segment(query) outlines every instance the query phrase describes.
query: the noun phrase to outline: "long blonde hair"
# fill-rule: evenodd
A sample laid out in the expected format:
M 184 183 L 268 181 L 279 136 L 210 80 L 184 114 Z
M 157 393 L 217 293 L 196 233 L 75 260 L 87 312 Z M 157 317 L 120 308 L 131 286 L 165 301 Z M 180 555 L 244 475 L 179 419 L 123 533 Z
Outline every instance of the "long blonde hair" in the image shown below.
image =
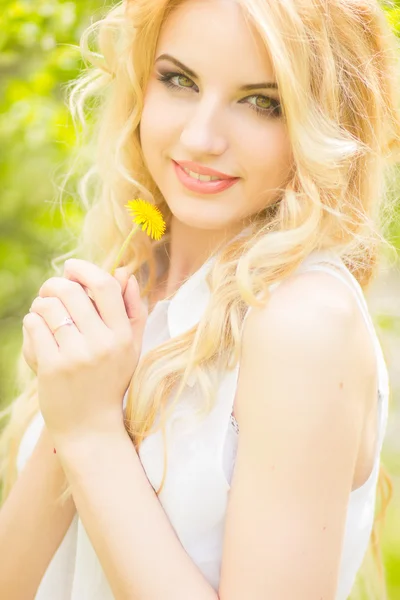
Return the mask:
M 272 59 L 295 164 L 286 186 L 279 190 L 275 204 L 252 216 L 248 233 L 222 248 L 207 277 L 212 291 L 210 302 L 197 327 L 162 344 L 142 357 L 132 379 L 128 392 L 125 422 L 136 449 L 152 430 L 156 417 L 162 413 L 161 426 L 181 395 L 188 376 L 193 372 L 205 398 L 204 413 L 211 409 L 215 400 L 215 373 L 234 367 L 239 357 L 241 325 L 246 307 L 267 303 L 271 285 L 290 275 L 312 250 L 328 248 L 336 251 L 365 290 L 376 272 L 381 245 L 391 248 L 383 231 L 394 210 L 388 193 L 393 169 L 399 161 L 400 141 L 400 117 L 397 91 L 398 61 L 397 39 L 376 0 L 238 0 L 248 21 L 264 41 Z M 137 195 L 156 204 L 165 217 L 168 237 L 171 212 L 146 167 L 140 144 L 139 128 L 145 90 L 152 68 L 160 27 L 183 0 L 129 0 L 116 5 L 103 19 L 94 23 L 82 34 L 81 51 L 89 66 L 69 87 L 69 105 L 75 122 L 83 124 L 82 145 L 70 171 L 87 159 L 91 160 L 81 181 L 80 196 L 86 213 L 76 249 L 67 255 L 76 255 L 109 269 L 132 226 L 124 204 Z M 4 496 L 8 494 L 17 476 L 16 459 L 19 443 L 33 415 L 39 411 L 36 376 L 27 368 L 21 352 L 18 362 L 18 376 L 22 392 L 4 413 L 11 416 L 1 436 L 0 454 Z M 147 264 L 150 280 L 141 288 L 144 297 L 156 280 L 155 244 L 139 229 L 126 253 L 124 263 L 137 275 Z M 391 493 L 391 482 L 382 465 L 377 487 L 384 515 Z M 376 517 L 370 545 L 384 586 L 378 529 L 381 516 Z M 59 263 L 67 254 L 53 260 L 53 269 L 60 274 Z M 99 41 L 96 50 L 89 49 L 92 35 Z M 173 403 L 169 404 L 171 394 L 176 392 Z

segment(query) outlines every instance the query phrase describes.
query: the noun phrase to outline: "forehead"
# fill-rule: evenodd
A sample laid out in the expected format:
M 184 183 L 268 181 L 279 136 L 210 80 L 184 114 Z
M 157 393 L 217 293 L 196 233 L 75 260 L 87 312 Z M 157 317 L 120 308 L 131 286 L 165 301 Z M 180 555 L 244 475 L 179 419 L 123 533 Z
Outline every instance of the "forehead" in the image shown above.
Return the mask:
M 234 0 L 184 0 L 168 17 L 162 27 L 157 46 L 156 56 L 165 53 L 171 54 L 189 66 L 197 73 L 211 74 L 215 72 L 221 75 L 221 70 L 234 73 L 238 78 L 247 82 L 258 78 L 262 75 L 272 77 L 274 73 L 272 64 L 267 46 L 248 20 L 241 6 Z

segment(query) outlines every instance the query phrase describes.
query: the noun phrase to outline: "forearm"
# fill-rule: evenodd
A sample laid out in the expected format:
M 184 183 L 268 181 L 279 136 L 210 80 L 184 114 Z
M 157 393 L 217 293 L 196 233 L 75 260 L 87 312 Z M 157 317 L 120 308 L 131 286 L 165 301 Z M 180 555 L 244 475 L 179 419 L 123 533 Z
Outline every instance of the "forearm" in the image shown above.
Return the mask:
M 114 594 L 117 600 L 216 600 L 218 596 L 186 552 L 175 533 L 154 491 L 147 478 L 130 438 L 124 430 L 113 433 L 106 439 L 83 440 L 57 450 L 72 488 L 75 505 L 101 563 Z
M 76 512 L 73 499 L 69 498 L 61 507 L 57 502 L 65 486 L 66 478 L 57 456 L 53 454 L 53 445 L 48 432 L 44 429 L 32 454 L 17 480 L 0 511 L 0 597 L 9 600 L 26 600 L 33 598 L 46 569 L 63 538 Z

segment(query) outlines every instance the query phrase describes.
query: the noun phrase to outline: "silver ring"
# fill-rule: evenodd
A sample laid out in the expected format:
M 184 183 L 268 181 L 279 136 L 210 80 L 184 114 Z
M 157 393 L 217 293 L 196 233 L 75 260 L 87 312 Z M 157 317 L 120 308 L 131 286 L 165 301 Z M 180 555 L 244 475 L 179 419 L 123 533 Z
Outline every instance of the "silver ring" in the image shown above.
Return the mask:
M 74 322 L 71 317 L 68 316 L 63 319 L 63 320 L 56 328 L 52 330 L 52 331 L 53 336 L 54 334 L 57 330 L 65 325 L 74 325 Z

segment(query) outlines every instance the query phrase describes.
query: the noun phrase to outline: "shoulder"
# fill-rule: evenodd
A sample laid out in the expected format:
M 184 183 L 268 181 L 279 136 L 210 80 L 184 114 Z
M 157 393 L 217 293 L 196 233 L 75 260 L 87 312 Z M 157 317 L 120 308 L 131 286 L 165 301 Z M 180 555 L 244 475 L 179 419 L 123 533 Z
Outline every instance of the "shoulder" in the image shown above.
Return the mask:
M 248 352 L 260 344 L 269 344 L 272 339 L 277 344 L 276 348 L 288 349 L 288 345 L 294 352 L 299 347 L 311 354 L 324 349 L 324 355 L 334 357 L 335 352 L 342 352 L 345 343 L 348 357 L 351 361 L 353 355 L 351 351 L 357 346 L 361 353 L 366 341 L 369 341 L 370 335 L 354 292 L 341 281 L 325 272 L 315 271 L 295 274 L 282 282 L 273 291 L 265 307 L 252 309 L 245 323 L 243 334 L 243 347 Z
M 282 327 L 286 322 L 292 324 L 297 321 L 300 327 L 306 328 L 319 320 L 328 316 L 342 322 L 355 321 L 359 311 L 355 295 L 343 282 L 323 271 L 298 272 L 283 281 L 273 290 L 265 307 L 251 310 L 247 322 L 247 331 L 252 330 L 255 325 L 262 325 L 264 321 L 272 320 Z M 307 322 L 303 321 L 306 316 Z M 295 335 L 297 328 L 293 331 Z
M 319 384 L 321 393 L 332 389 L 339 390 L 346 388 L 349 395 L 349 402 L 355 402 L 354 410 L 363 410 L 362 401 L 369 377 L 373 377 L 376 366 L 375 355 L 372 340 L 354 293 L 341 281 L 325 272 L 300 272 L 282 282 L 272 293 L 265 307 L 251 309 L 243 329 L 241 361 L 242 382 L 249 377 L 256 377 L 259 386 L 269 387 L 273 381 L 287 377 L 303 389 L 318 395 L 316 388 Z M 235 412 L 242 432 L 240 420 L 242 409 L 240 402 Z M 312 394 L 307 397 L 303 393 L 301 402 L 311 402 Z

